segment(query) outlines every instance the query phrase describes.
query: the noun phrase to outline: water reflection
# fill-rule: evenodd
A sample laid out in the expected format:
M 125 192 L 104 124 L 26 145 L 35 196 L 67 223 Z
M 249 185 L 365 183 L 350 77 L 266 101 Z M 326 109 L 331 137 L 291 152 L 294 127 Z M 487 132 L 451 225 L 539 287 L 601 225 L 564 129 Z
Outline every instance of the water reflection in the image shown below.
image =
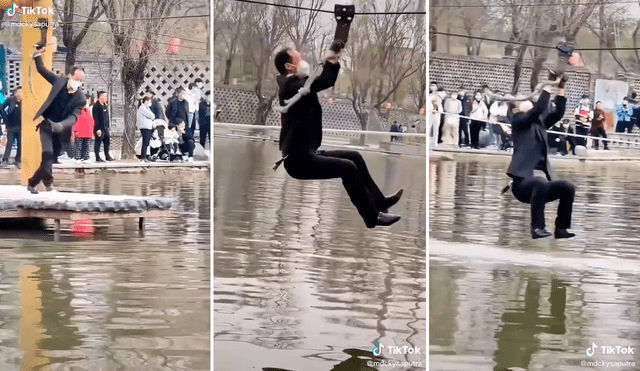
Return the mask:
M 63 223 L 62 241 L 54 243 L 51 231 L 1 231 L 0 268 L 0 370 L 201 370 L 209 370 L 210 246 L 209 173 L 202 172 L 180 177 L 178 173 L 110 174 L 80 176 L 62 175 L 56 177 L 56 186 L 81 192 L 102 192 L 169 197 L 176 199 L 169 218 L 147 220 L 145 236 L 138 235 L 137 220 L 97 221 L 93 233 L 79 236 L 71 223 Z
M 403 216 L 402 221 L 389 229 L 366 229 L 339 181 L 300 181 L 292 179 L 281 169 L 276 172 L 270 169 L 279 156 L 276 144 L 216 138 L 214 164 L 214 223 L 215 227 L 214 254 L 214 357 L 216 370 L 256 369 L 327 370 L 367 369 L 366 360 L 353 355 L 359 351 L 372 356 L 371 350 L 379 340 L 382 344 L 416 346 L 423 350 L 421 355 L 394 355 L 402 361 L 425 361 L 425 283 L 426 255 L 425 222 L 426 214 L 425 157 L 395 157 L 363 152 L 370 170 L 384 192 L 388 193 L 400 186 L 405 188 L 403 199 L 393 210 Z
M 605 369 L 601 367 L 582 366 L 581 361 L 635 362 L 635 366 L 624 362 L 616 370 L 636 370 L 640 364 L 639 355 L 607 355 L 600 353 L 588 358 L 585 351 L 591 344 L 638 347 L 640 343 L 640 320 L 638 286 L 639 267 L 637 230 L 640 217 L 640 203 L 632 196 L 640 190 L 637 164 L 576 163 L 557 160 L 554 166 L 559 174 L 577 185 L 573 227 L 579 235 L 573 240 L 531 240 L 528 235 L 529 209 L 510 195 L 501 196 L 500 191 L 509 179 L 504 175 L 509 159 L 483 158 L 482 159 L 430 162 L 430 289 L 430 365 L 433 370 L 568 370 Z M 557 202 L 547 206 L 547 224 L 552 226 Z

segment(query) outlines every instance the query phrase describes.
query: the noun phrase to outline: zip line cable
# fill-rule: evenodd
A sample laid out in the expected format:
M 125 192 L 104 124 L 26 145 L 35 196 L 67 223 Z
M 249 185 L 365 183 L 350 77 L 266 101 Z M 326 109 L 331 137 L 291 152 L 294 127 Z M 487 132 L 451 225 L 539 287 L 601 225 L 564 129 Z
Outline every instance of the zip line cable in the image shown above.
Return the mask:
M 85 15 L 75 13 L 62 10 L 63 14 L 64 13 L 86 18 L 89 20 L 93 19 L 95 22 L 99 22 L 99 20 L 90 17 Z M 86 21 L 77 21 L 69 22 L 61 21 L 57 23 L 60 23 L 61 25 L 68 24 L 72 24 L 79 23 L 86 24 Z M 206 41 L 200 41 L 181 38 L 181 40 L 186 41 L 194 42 L 195 43 L 206 44 Z M 130 26 L 122 26 L 129 29 L 137 31 L 147 32 L 148 31 L 140 29 Z M 178 36 L 174 36 L 160 33 L 154 32 L 155 34 L 172 38 L 178 38 Z M 117 23 L 115 20 L 106 21 L 110 24 Z M 100 21 L 102 23 L 104 21 Z
M 560 3 L 556 4 L 504 4 L 489 5 L 491 4 L 483 5 L 430 5 L 430 8 L 500 8 L 523 7 L 555 7 L 557 6 L 562 7 L 584 5 L 602 5 L 625 4 L 638 4 L 638 1 L 617 1 L 608 3 L 600 2 L 591 2 L 571 4 L 564 4 Z
M 262 2 L 251 0 L 230 0 L 234 1 L 255 4 L 266 5 L 278 7 L 305 10 L 320 12 L 325 13 L 334 14 L 334 11 L 330 10 L 316 9 L 304 7 L 282 4 L 275 4 Z M 356 12 L 355 15 L 426 15 L 426 10 L 423 12 L 362 12 Z
M 535 47 L 550 49 L 556 49 L 555 47 L 543 45 L 520 42 L 489 38 L 457 34 L 435 31 L 430 31 L 430 35 L 439 35 L 456 37 L 494 42 Z M 614 48 L 576 48 L 572 51 L 597 51 L 601 50 L 605 51 L 614 50 L 640 50 L 640 48 L 628 47 L 618 47 Z

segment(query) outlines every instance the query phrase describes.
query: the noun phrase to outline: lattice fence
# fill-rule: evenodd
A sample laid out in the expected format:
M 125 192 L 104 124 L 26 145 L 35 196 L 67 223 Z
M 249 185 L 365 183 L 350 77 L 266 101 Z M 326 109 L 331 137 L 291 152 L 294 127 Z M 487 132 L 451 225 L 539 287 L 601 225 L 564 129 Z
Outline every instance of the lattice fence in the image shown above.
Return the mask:
M 491 89 L 509 93 L 513 85 L 514 69 L 515 61 L 506 59 L 496 59 L 466 58 L 462 57 L 454 58 L 431 54 L 429 62 L 429 78 L 450 93 L 458 90 L 460 86 L 464 86 L 467 91 L 475 91 L 486 83 Z M 565 118 L 573 118 L 573 110 L 577 106 L 583 94 L 588 94 L 590 90 L 591 75 L 585 68 L 576 68 L 569 66 L 567 72 L 570 78 L 566 85 L 567 108 Z M 519 94 L 531 94 L 530 83 L 530 77 L 532 72 L 531 63 L 525 62 L 522 71 L 519 86 Z M 539 77 L 539 81 L 547 81 L 548 70 L 544 68 Z
M 219 118 L 221 122 L 245 124 L 253 124 L 255 120 L 258 103 L 258 99 L 253 92 L 239 89 L 233 89 L 225 87 L 214 87 L 215 102 L 219 105 L 222 112 Z M 350 130 L 360 130 L 361 126 L 350 101 L 344 100 L 336 100 L 331 103 L 321 100 L 321 104 L 323 115 L 323 128 Z M 379 117 L 384 126 L 383 129 L 388 130 L 392 121 L 397 121 L 406 125 L 410 124 L 414 115 L 400 111 L 392 110 L 387 117 Z M 267 125 L 274 125 L 279 126 L 281 122 L 280 114 L 274 111 L 269 114 L 267 121 Z M 273 101 L 274 108 L 279 104 L 277 100 Z M 345 136 L 358 136 L 356 134 Z
M 147 89 L 153 89 L 164 105 L 172 94 L 178 86 L 186 87 L 198 77 L 202 79 L 205 84 L 204 91 L 209 90 L 210 75 L 209 60 L 174 60 L 172 61 L 152 62 L 147 66 L 144 83 L 140 87 L 138 94 L 141 98 Z M 111 108 L 112 126 L 114 131 L 123 130 L 124 126 L 124 108 L 123 91 L 120 77 L 111 62 L 111 58 L 98 58 L 94 55 L 78 53 L 76 60 L 76 65 L 83 66 L 85 73 L 83 91 L 94 96 L 101 90 L 107 91 L 107 83 L 110 71 L 116 78 L 111 97 Z M 11 91 L 22 84 L 21 56 L 12 56 L 7 58 L 7 68 L 8 86 Z M 57 74 L 64 75 L 65 60 L 63 55 L 54 55 L 52 71 Z M 35 66 L 32 66 L 35 74 Z

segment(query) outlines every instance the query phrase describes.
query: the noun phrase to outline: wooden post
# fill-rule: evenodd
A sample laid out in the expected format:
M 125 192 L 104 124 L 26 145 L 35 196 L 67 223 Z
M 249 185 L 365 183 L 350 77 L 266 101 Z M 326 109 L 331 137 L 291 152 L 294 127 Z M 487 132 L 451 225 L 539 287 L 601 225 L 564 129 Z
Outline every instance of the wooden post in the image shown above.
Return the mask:
M 23 92 L 22 115 L 22 151 L 21 184 L 26 186 L 29 178 L 33 176 L 41 161 L 41 147 L 39 134 L 36 130 L 37 123 L 33 119 L 36 113 L 46 99 L 51 89 L 51 85 L 37 72 L 32 56 L 35 50 L 34 45 L 41 41 L 41 29 L 33 27 L 22 27 L 22 88 Z M 46 18 L 50 24 L 53 20 L 52 14 L 21 14 L 22 22 L 36 24 L 39 18 Z M 23 3 L 33 3 L 24 6 L 47 8 L 53 8 L 53 0 L 39 0 L 35 1 L 27 1 Z M 52 69 L 53 53 L 52 48 L 49 44 L 43 54 L 44 64 L 48 69 Z M 52 40 L 53 27 L 49 27 L 47 31 L 47 43 Z M 31 75 L 32 84 L 28 83 Z

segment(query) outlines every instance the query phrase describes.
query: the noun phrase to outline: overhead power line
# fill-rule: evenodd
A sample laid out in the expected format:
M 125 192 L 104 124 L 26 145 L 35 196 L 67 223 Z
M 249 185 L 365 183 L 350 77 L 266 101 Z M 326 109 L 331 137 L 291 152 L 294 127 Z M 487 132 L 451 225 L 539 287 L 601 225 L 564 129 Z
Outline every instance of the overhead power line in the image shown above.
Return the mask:
M 90 28 L 87 30 L 90 32 L 95 32 L 114 36 L 114 32 L 108 32 L 97 30 Z M 180 48 L 196 50 L 200 50 L 209 51 L 209 49 L 205 48 L 200 48 L 187 46 L 179 45 Z M 177 46 L 172 44 L 160 42 L 154 42 L 154 44 L 170 46 Z M 138 38 L 128 37 L 128 39 L 132 40 L 145 41 L 149 41 L 148 39 L 144 39 Z
M 430 8 L 500 8 L 523 7 L 562 7 L 584 5 L 596 5 L 631 4 L 638 4 L 638 1 L 616 1 L 612 2 L 591 2 L 571 4 L 564 4 L 560 3 L 552 4 L 500 4 L 492 5 L 490 4 L 482 5 L 430 5 Z
M 230 0 L 233 1 L 272 6 L 284 8 L 288 8 L 320 12 L 325 13 L 334 14 L 334 10 L 327 10 L 310 8 L 290 5 L 282 4 L 278 4 L 268 3 L 251 0 Z M 423 12 L 356 12 L 355 15 L 426 15 L 426 10 Z
M 186 39 L 175 36 L 159 33 L 156 32 L 155 34 L 172 38 L 179 38 L 184 41 L 188 41 L 202 44 L 206 44 L 206 41 L 202 41 Z M 84 15 L 66 11 L 62 10 L 63 13 L 70 14 L 88 19 L 88 20 L 92 19 L 91 17 Z M 60 24 L 74 24 L 79 23 L 86 24 L 86 21 L 79 21 L 67 22 L 61 21 Z M 93 22 L 107 22 L 110 24 L 118 22 L 116 20 L 100 21 L 94 18 Z M 132 30 L 146 32 L 148 31 L 140 29 L 130 26 L 122 26 Z
M 536 44 L 504 40 L 473 36 L 456 34 L 447 33 L 443 32 L 431 31 L 430 34 L 456 37 L 494 42 L 510 44 L 527 46 L 543 48 L 552 49 L 557 49 L 552 46 Z M 640 48 L 628 47 L 615 47 L 613 48 L 576 48 L 572 50 L 577 51 L 597 51 L 601 50 L 605 51 L 614 50 L 640 50 Z

